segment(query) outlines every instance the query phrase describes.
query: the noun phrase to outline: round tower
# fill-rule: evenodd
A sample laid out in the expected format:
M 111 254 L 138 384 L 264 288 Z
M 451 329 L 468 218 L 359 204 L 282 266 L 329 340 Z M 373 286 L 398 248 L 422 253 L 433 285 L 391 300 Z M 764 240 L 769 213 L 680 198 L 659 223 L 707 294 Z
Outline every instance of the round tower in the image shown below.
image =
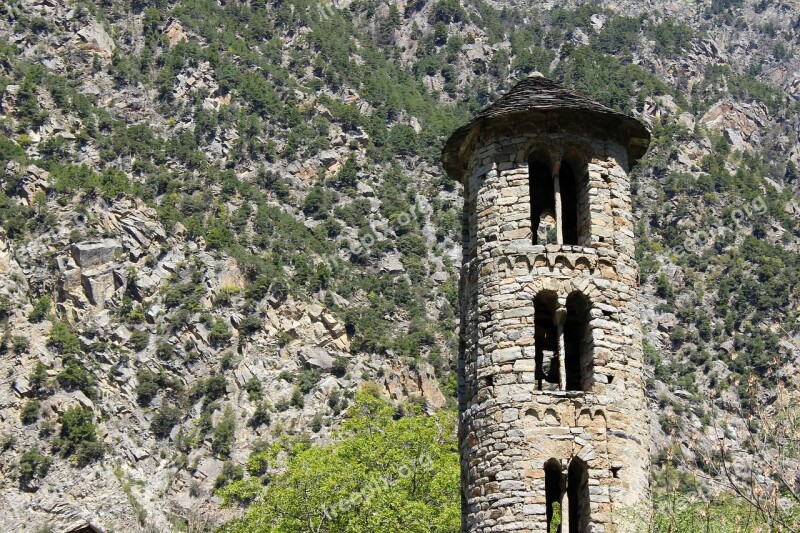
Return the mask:
M 560 522 L 559 533 L 634 531 L 648 513 L 649 497 L 648 417 L 643 384 L 643 359 L 632 209 L 628 171 L 649 145 L 650 133 L 638 120 L 619 113 L 544 78 L 530 76 L 449 137 L 441 158 L 446 173 L 463 184 L 465 204 L 462 225 L 463 255 L 460 290 L 459 435 L 462 477 L 462 530 L 468 532 L 548 532 L 553 522 Z

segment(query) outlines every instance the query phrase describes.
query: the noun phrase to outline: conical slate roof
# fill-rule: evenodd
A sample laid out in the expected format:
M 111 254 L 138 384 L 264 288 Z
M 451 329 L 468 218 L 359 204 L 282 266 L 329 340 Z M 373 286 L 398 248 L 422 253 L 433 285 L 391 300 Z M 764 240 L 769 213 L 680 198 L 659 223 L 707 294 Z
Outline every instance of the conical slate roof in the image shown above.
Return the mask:
M 531 113 L 567 113 L 582 116 L 600 124 L 617 138 L 621 137 L 627 146 L 632 163 L 644 154 L 649 144 L 650 134 L 646 127 L 639 120 L 604 106 L 579 93 L 541 76 L 531 76 L 517 83 L 514 87 L 498 100 L 484 109 L 468 123 L 455 131 L 447 141 L 442 152 L 442 165 L 450 177 L 458 180 L 462 179 L 463 164 L 470 159 L 472 146 L 464 146 L 471 133 L 492 122 L 512 118 L 521 119 Z

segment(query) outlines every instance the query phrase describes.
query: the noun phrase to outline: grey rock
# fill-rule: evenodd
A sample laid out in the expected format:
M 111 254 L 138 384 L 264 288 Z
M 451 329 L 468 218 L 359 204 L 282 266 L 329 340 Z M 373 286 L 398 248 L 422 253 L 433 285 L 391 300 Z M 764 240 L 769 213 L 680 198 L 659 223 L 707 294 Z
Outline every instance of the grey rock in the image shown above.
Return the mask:
M 107 239 L 100 241 L 90 241 L 74 244 L 71 249 L 72 256 L 76 264 L 82 268 L 97 266 L 106 264 L 114 260 L 116 255 L 122 251 L 122 247 L 119 241 L 115 239 Z

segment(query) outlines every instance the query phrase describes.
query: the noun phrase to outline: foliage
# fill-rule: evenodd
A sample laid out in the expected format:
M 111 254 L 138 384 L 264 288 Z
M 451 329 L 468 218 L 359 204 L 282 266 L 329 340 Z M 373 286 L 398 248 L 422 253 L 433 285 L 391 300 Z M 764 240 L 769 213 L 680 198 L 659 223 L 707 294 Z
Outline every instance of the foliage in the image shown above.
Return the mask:
M 52 458 L 39 453 L 35 448 L 31 448 L 23 453 L 19 460 L 19 481 L 21 488 L 25 489 L 30 486 L 33 480 L 44 478 L 47 474 L 52 463 Z
M 105 452 L 103 444 L 99 442 L 95 427 L 92 421 L 93 417 L 91 411 L 80 406 L 71 406 L 62 414 L 61 429 L 58 437 L 54 442 L 53 447 L 65 457 L 72 457 L 78 466 L 83 466 L 101 458 Z
M 47 384 L 47 368 L 41 361 L 37 361 L 28 377 L 29 386 L 30 386 L 32 394 L 36 396 L 42 395 Z
M 321 447 L 287 443 L 282 473 L 276 475 L 249 508 L 245 516 L 226 525 L 222 530 L 230 532 L 259 531 L 296 531 L 308 528 L 333 532 L 384 531 L 456 531 L 460 521 L 458 498 L 458 453 L 452 429 L 454 422 L 451 414 L 443 412 L 431 417 L 417 413 L 394 421 L 395 410 L 388 402 L 361 391 L 333 445 Z M 220 492 L 227 503 L 252 499 L 244 484 L 231 484 Z
M 134 330 L 131 334 L 129 342 L 134 351 L 139 352 L 143 350 L 147 347 L 149 343 L 149 339 L 150 335 L 146 330 Z
M 46 295 L 37 300 L 37 301 L 28 317 L 29 321 L 33 323 L 39 323 L 46 319 L 51 307 L 52 303 L 51 299 Z
M 214 431 L 212 445 L 212 451 L 219 456 L 226 456 L 230 454 L 232 444 L 235 436 L 236 418 L 233 410 L 230 405 L 226 405 L 223 415 Z
M 20 414 L 20 419 L 24 425 L 29 425 L 34 423 L 38 420 L 40 413 L 40 402 L 37 400 L 30 400 L 24 404 Z
M 179 423 L 182 417 L 182 414 L 179 408 L 175 406 L 169 405 L 165 402 L 161 406 L 154 415 L 151 421 L 151 429 L 156 437 L 161 438 L 165 438 L 169 436 L 175 425 Z

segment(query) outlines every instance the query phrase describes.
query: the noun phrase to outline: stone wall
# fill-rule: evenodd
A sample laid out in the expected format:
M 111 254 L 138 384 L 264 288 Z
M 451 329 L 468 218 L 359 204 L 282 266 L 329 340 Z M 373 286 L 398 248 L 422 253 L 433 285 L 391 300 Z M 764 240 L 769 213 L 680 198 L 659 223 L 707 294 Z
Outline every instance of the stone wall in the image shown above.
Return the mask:
M 588 466 L 589 518 L 578 530 L 600 532 L 624 530 L 632 514 L 648 500 L 648 473 L 647 418 L 642 377 L 642 353 L 632 219 L 625 147 L 585 135 L 533 134 L 496 137 L 474 152 L 465 188 L 464 255 L 461 290 L 460 417 L 464 526 L 465 531 L 547 531 L 544 464 L 552 458 L 560 462 L 565 478 L 572 459 L 579 458 Z M 578 292 L 590 300 L 588 327 L 591 376 L 585 376 L 586 391 L 560 390 L 557 384 L 546 391 L 536 370 L 535 314 L 534 298 L 544 291 L 557 297 L 559 309 L 564 309 L 569 295 Z M 562 160 L 572 166 L 578 182 L 578 224 L 581 237 L 578 245 L 533 245 L 528 160 L 530 153 L 547 160 L 555 176 Z M 562 532 L 569 531 L 569 510 L 564 508 Z M 567 496 L 561 504 L 568 508 Z

